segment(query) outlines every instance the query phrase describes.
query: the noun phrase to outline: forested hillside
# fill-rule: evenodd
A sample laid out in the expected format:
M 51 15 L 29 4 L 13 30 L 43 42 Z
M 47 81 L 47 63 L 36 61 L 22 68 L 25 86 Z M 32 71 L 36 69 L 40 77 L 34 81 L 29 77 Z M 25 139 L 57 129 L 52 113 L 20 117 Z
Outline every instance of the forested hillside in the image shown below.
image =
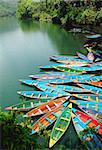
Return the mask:
M 17 0 L 0 0 L 0 17 L 11 16 L 15 14 L 16 12 Z

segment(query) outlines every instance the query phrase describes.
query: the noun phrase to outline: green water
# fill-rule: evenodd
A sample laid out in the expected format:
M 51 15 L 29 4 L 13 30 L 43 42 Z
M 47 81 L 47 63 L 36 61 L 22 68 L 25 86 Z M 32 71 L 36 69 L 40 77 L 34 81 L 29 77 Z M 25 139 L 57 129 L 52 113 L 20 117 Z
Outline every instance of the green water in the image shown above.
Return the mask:
M 40 65 L 45 65 L 52 62 L 49 61 L 49 56 L 56 54 L 65 54 L 74 55 L 76 50 L 80 51 L 83 50 L 82 42 L 83 40 L 82 39 L 83 35 L 75 35 L 66 31 L 58 26 L 47 23 L 32 22 L 30 21 L 23 22 L 19 22 L 14 18 L 0 18 L 0 103 L 2 108 L 12 104 L 15 104 L 21 101 L 18 95 L 17 96 L 17 91 L 22 90 L 32 90 L 32 88 L 20 84 L 19 79 L 27 79 L 29 74 L 35 74 L 40 72 L 39 68 L 37 67 Z

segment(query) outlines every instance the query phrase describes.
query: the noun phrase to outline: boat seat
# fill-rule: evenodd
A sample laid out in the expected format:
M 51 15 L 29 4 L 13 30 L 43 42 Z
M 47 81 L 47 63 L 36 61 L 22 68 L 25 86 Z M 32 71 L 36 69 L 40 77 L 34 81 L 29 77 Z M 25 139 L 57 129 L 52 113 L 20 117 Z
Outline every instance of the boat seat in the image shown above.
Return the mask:
M 52 113 L 55 117 L 59 117 L 58 116 L 56 113 L 52 112 Z
M 50 119 L 46 117 L 46 120 L 51 123 L 52 123 L 54 122 Z
M 62 120 L 69 121 L 69 119 L 67 118 L 61 117 Z
M 85 123 L 86 125 L 90 123 L 91 121 L 91 119 L 87 120 Z
M 59 131 L 64 132 L 66 130 L 59 128 L 56 127 L 55 129 Z

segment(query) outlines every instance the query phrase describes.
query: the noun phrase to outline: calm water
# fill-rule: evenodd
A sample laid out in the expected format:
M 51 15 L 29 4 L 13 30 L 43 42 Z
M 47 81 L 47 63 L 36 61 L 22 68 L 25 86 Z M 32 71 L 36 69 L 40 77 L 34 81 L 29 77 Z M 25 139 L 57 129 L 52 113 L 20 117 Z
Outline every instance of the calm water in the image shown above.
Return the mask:
M 21 79 L 27 79 L 29 74 L 35 74 L 40 72 L 40 71 L 37 66 L 42 65 L 53 63 L 49 61 L 49 56 L 56 54 L 64 54 L 75 55 L 75 51 L 83 51 L 82 40 L 83 35 L 77 36 L 79 35 L 74 35 L 71 33 L 66 32 L 64 29 L 62 29 L 58 26 L 46 23 L 32 22 L 29 21 L 25 22 L 19 22 L 14 18 L 2 18 L 4 19 L 0 19 L 0 99 L 1 107 L 3 108 L 6 106 L 20 102 L 19 96 L 17 95 L 17 91 L 20 90 L 32 90 L 32 89 L 26 86 L 20 84 L 18 80 Z

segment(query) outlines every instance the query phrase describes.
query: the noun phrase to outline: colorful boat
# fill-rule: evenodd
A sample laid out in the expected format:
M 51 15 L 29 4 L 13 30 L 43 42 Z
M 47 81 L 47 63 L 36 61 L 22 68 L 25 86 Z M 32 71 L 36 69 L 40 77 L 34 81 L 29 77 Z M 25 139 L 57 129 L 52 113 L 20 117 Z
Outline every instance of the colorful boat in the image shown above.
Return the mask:
M 67 56 L 61 55 L 63 56 L 59 55 L 54 55 L 50 57 L 49 56 L 50 60 L 56 61 L 61 60 L 75 60 L 79 57 L 75 56 Z
M 91 101 L 102 102 L 102 95 L 98 95 L 90 94 L 72 94 L 72 96 L 76 97 L 78 99 L 86 100 L 87 101 Z M 73 99 L 74 101 L 74 98 Z
M 95 128 L 95 131 L 96 129 L 99 134 L 102 134 L 102 123 L 98 122 L 98 121 L 87 114 L 85 114 L 85 113 L 74 108 L 72 108 L 73 114 L 74 112 L 76 116 L 78 116 L 81 121 L 85 123 L 85 125 L 86 125 L 90 128 Z
M 91 91 L 75 86 L 67 85 L 62 85 L 48 84 L 49 85 L 42 84 L 38 84 L 36 87 L 40 90 L 44 91 L 49 90 L 54 90 L 58 91 L 61 90 L 62 92 L 62 90 L 66 92 L 78 93 L 82 93 L 89 92 Z
M 60 116 L 63 111 L 67 106 L 69 102 L 65 102 L 65 103 L 61 105 L 55 109 L 51 111 L 50 111 L 46 114 L 42 116 L 39 120 L 32 125 L 32 133 L 30 134 L 34 134 L 39 132 L 40 130 L 45 129 L 56 121 L 56 119 Z
M 63 72 L 67 72 L 78 73 L 83 74 L 81 73 L 86 73 L 86 71 L 74 70 L 76 69 L 68 68 L 59 66 L 57 67 L 52 67 L 55 69 Z
M 59 60 L 55 62 L 59 63 L 63 63 L 69 66 L 83 66 L 88 65 L 88 62 L 84 61 L 80 61 L 79 59 L 75 60 Z
M 98 149 L 102 148 L 102 144 L 99 137 L 93 132 L 89 131 L 91 130 L 87 130 L 89 128 L 87 128 L 87 124 L 86 124 L 81 120 L 80 119 L 80 118 L 73 113 L 72 112 L 71 118 L 72 116 L 73 123 L 77 133 L 81 141 L 88 143 L 87 144 L 88 149 L 94 149 L 92 148 Z M 85 130 L 86 130 L 88 131 L 86 133 Z
M 61 91 L 63 92 L 59 91 L 58 92 L 56 91 L 53 92 L 53 90 L 51 94 L 51 91 L 47 92 L 46 90 L 46 92 L 38 91 L 18 91 L 17 93 L 22 96 L 25 97 L 33 99 L 37 99 L 42 98 L 40 99 L 49 98 L 55 97 L 58 98 L 56 97 L 66 96 L 70 94 L 65 92 Z
M 36 75 L 32 75 L 28 76 L 31 77 L 31 78 L 39 81 L 42 80 L 40 81 L 45 80 L 49 80 L 60 79 L 64 79 L 62 80 L 67 79 L 81 79 L 79 78 L 84 79 L 92 79 L 90 78 L 94 75 L 86 74 L 82 75 L 78 74 L 73 73 L 75 74 L 67 74 L 69 73 L 65 74 L 67 73 L 63 74 L 65 73 L 61 74 L 60 73 L 60 72 L 54 74 L 54 72 L 51 73 L 53 74 L 45 74 L 41 75 L 43 74 L 39 75 L 41 74 Z
M 79 107 L 83 110 L 93 118 L 98 119 L 96 120 L 102 123 L 102 112 L 95 110 L 94 110 L 87 108 L 82 108 L 81 106 Z
M 70 103 L 67 107 L 62 113 L 58 119 L 56 121 L 53 127 L 50 138 L 49 147 L 50 149 L 53 145 L 57 144 L 55 143 L 59 141 L 59 140 L 63 135 L 66 131 L 70 123 L 71 119 L 72 105 L 72 103 Z
M 91 101 L 75 100 L 70 100 L 70 102 L 72 102 L 76 104 L 83 109 L 86 108 L 84 109 L 88 109 L 96 111 L 97 113 L 99 113 L 97 112 L 102 113 L 102 103 L 101 102 Z
M 102 66 L 94 65 L 89 65 L 91 66 L 86 67 L 88 66 L 82 66 L 84 67 L 80 66 L 79 67 L 75 66 L 71 67 L 73 69 L 79 71 L 86 71 L 86 72 L 90 71 L 88 72 L 93 71 L 101 71 L 102 70 Z
M 85 55 L 78 52 L 76 52 L 79 58 L 80 58 L 90 63 L 94 62 L 92 61 L 90 61 L 87 57 L 86 55 L 85 57 Z
M 29 111 L 29 110 L 38 106 L 50 100 L 51 100 L 51 98 L 41 99 L 39 98 L 37 101 L 33 100 L 28 101 L 24 101 L 24 102 L 13 105 L 5 108 L 5 110 L 16 110 L 25 111 Z
M 87 90 L 89 90 L 93 93 L 97 94 L 102 95 L 102 88 L 97 87 L 90 85 L 82 84 L 78 84 L 79 86 Z
M 22 82 L 24 84 L 31 86 L 35 86 L 35 87 L 40 84 L 40 85 L 43 84 L 43 85 L 48 83 L 59 84 L 63 84 L 73 82 L 73 78 L 72 80 L 70 79 L 71 80 L 67 79 L 52 79 L 54 80 L 48 79 L 50 80 L 40 80 L 42 81 L 36 80 L 20 80 L 20 82 Z
M 53 75 L 49 74 L 39 74 L 37 75 L 30 75 L 29 77 L 36 80 L 42 80 L 55 79 L 64 79 L 66 78 L 60 75 L 55 75 L 51 74 Z
M 71 63 L 78 61 L 76 62 L 88 63 L 86 62 L 88 61 L 84 60 L 81 59 L 77 57 L 79 56 L 73 56 L 75 57 L 71 56 L 60 56 L 54 55 L 56 56 L 51 56 L 50 59 L 51 60 L 58 62 L 59 61 L 67 61 L 67 63 L 73 62 Z
M 90 35 L 87 35 L 86 38 L 92 39 L 96 38 L 100 38 L 102 36 L 99 34 L 94 34 Z
M 55 64 L 50 64 L 42 66 L 39 66 L 40 69 L 47 69 L 45 70 L 49 69 L 47 70 L 52 69 L 53 69 L 53 67 L 61 66 L 66 67 L 66 65 L 62 63 L 63 64 L 59 63 L 53 63 Z
M 56 108 L 63 104 L 66 100 L 69 100 L 67 99 L 71 96 L 67 97 L 64 97 L 49 101 L 43 104 L 42 104 L 28 112 L 25 116 L 28 117 L 32 117 L 33 116 L 34 117 L 35 116 L 44 114 L 48 112 L 49 111 L 51 111 Z

